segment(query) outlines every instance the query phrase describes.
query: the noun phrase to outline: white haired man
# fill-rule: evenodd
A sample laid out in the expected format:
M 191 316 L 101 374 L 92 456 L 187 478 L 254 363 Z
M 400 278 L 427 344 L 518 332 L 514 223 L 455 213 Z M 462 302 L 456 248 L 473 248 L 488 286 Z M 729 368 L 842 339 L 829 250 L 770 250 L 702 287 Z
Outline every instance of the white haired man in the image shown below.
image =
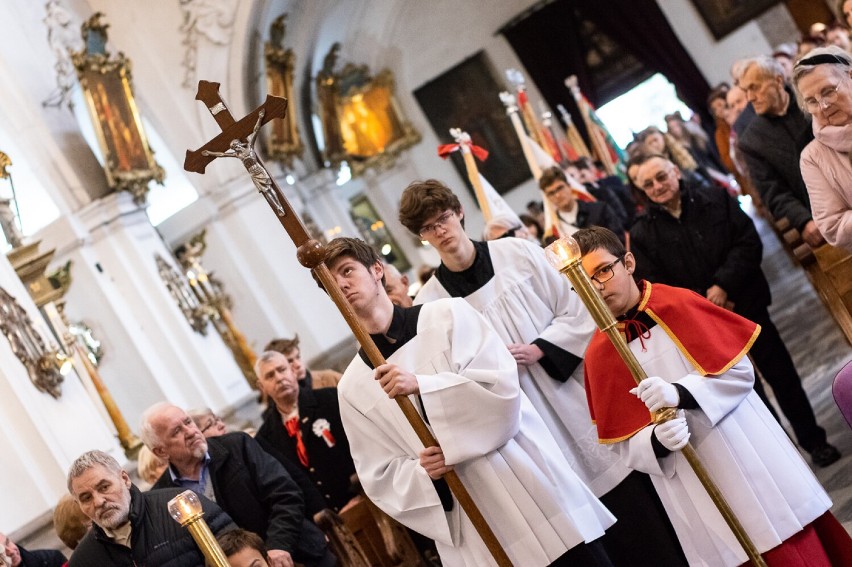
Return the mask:
M 156 565 L 162 567 L 196 567 L 204 563 L 204 558 L 187 530 L 170 517 L 167 507 L 169 501 L 184 490 L 174 489 L 143 493 L 132 483 L 128 475 L 114 458 L 102 451 L 94 450 L 83 454 L 74 461 L 68 472 L 68 489 L 86 516 L 93 521 L 92 527 L 71 556 L 68 567 L 86 567 L 105 565 L 120 567 L 130 567 L 138 565 Z M 230 518 L 214 503 L 199 495 L 206 520 L 212 532 L 217 535 L 236 528 Z

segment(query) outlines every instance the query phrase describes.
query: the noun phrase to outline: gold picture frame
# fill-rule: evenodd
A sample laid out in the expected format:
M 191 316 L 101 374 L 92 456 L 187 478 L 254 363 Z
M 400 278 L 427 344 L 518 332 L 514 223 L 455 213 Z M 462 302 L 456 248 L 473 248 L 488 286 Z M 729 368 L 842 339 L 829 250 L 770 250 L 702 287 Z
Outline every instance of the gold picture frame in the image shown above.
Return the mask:
M 294 105 L 295 97 L 293 87 L 293 76 L 295 64 L 295 55 L 292 49 L 284 49 L 283 43 L 286 27 L 287 14 L 283 14 L 274 20 L 270 27 L 270 41 L 264 45 L 264 54 L 268 94 L 282 97 L 288 100 L 288 110 L 284 118 L 272 120 L 268 141 L 267 153 L 270 159 L 279 161 L 287 167 L 292 168 L 294 159 L 303 155 L 304 146 L 300 137 Z
M 401 152 L 419 142 L 421 137 L 403 114 L 395 95 L 395 80 L 392 72 L 386 68 L 374 77 L 365 65 L 348 64 L 339 72 L 334 72 L 333 68 L 341 45 L 336 43 L 332 47 L 317 78 L 317 91 L 326 147 L 325 158 L 334 167 L 346 159 L 354 177 L 371 167 L 382 169 L 390 167 Z
M 104 168 L 109 188 L 118 191 L 129 191 L 139 205 L 145 203 L 149 182 L 154 181 L 163 184 L 164 172 L 154 158 L 154 153 L 150 147 L 133 94 L 130 61 L 121 53 L 113 57 L 105 50 L 107 24 L 102 22 L 103 13 L 96 13 L 81 27 L 86 50 L 72 54 L 72 58 L 104 161 Z

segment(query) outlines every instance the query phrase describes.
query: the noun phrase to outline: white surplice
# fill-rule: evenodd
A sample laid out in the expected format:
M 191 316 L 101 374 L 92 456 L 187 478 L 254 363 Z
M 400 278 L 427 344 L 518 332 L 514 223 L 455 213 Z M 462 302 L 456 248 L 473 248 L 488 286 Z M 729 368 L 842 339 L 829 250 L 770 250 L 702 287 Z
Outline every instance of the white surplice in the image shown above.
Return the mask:
M 540 246 L 517 238 L 504 238 L 487 242 L 495 275 L 486 285 L 464 298 L 491 324 L 505 344 L 529 344 L 540 338 L 582 359 L 596 327 L 594 321 L 582 302 L 571 289 L 567 279 L 548 264 Z M 575 370 L 570 379 L 563 383 L 552 378 L 539 363 L 528 366 L 517 365 L 521 387 L 545 422 L 573 469 L 597 496 L 604 496 L 631 472 L 622 462 L 618 454 L 598 442 L 597 431 L 590 418 L 585 391 L 582 362 Z M 414 300 L 417 305 L 450 295 L 434 275 L 421 289 Z
M 417 335 L 387 359 L 416 375 L 421 395 L 410 397 L 418 411 L 425 411 L 428 425 L 441 445 L 447 465 L 452 465 L 515 566 L 546 566 L 580 542 L 596 540 L 615 520 L 573 472 L 541 420 L 519 388 L 515 361 L 485 320 L 461 299 L 446 299 L 422 306 L 417 325 Z M 385 512 L 407 526 L 436 541 L 444 566 L 479 566 L 496 564 L 456 500 L 451 511 L 444 511 L 434 484 L 418 461 L 422 446 L 394 400 L 389 399 L 374 379 L 374 372 L 356 355 L 339 385 L 340 409 L 359 479 L 368 497 Z
M 656 326 L 642 344 L 636 339 L 628 345 L 649 376 L 658 376 L 684 386 L 694 397 L 700 408 L 684 411 L 691 434 L 690 442 L 758 550 L 763 553 L 777 546 L 828 510 L 831 505 L 830 499 L 785 433 L 753 390 L 754 370 L 746 356 L 723 375 L 707 378 L 700 376 L 666 333 Z M 666 509 L 690 564 L 712 567 L 739 566 L 748 558 L 680 451 L 659 459 L 655 457 L 651 441 L 653 426 L 648 426 L 627 440 L 614 445 L 623 455 L 629 467 L 649 474 Z

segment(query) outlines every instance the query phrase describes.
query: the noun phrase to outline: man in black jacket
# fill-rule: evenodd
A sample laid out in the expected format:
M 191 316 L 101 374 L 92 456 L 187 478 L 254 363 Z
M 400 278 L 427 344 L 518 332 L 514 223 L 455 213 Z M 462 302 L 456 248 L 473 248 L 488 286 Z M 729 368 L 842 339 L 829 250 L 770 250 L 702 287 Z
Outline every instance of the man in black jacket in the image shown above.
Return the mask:
M 813 248 L 825 242 L 813 219 L 808 193 L 801 175 L 799 163 L 801 152 L 814 138 L 810 117 L 805 115 L 798 106 L 793 92 L 786 84 L 782 67 L 772 58 L 764 56 L 743 62 L 742 72 L 738 84 L 746 93 L 756 115 L 738 137 L 738 150 L 744 159 L 752 182 L 775 219 L 787 218 L 793 227 L 799 230 L 804 241 Z
M 328 550 L 324 535 L 317 526 L 305 518 L 303 499 L 299 488 L 279 462 L 264 451 L 254 439 L 241 432 L 230 433 L 205 440 L 199 429 L 185 411 L 169 403 L 159 403 L 148 409 L 143 415 L 141 434 L 143 442 L 158 456 L 170 464 L 152 488 L 180 487 L 189 488 L 215 501 L 242 528 L 256 533 L 263 538 L 269 549 L 271 567 L 292 567 L 294 561 L 309 566 L 335 565 L 335 560 Z
M 69 567 L 92 567 L 96 566 L 129 567 L 140 565 L 164 567 L 203 567 L 204 558 L 188 531 L 170 516 L 167 506 L 169 501 L 183 491 L 175 489 L 141 493 L 115 459 L 101 451 L 90 451 L 78 457 L 68 470 L 68 490 L 79 504 L 84 514 L 93 521 L 92 527 L 71 556 Z M 203 496 L 199 496 L 205 520 L 214 534 L 221 534 L 236 527 L 222 510 Z
M 11 567 L 61 567 L 65 564 L 66 560 L 65 556 L 59 551 L 55 550 L 37 550 L 29 551 L 22 547 L 16 544 L 4 534 L 0 532 L 0 565 L 8 565 Z
M 767 312 L 771 297 L 768 283 L 761 269 L 762 243 L 752 221 L 726 192 L 716 187 L 697 189 L 682 181 L 679 169 L 664 156 L 652 155 L 638 160 L 637 184 L 650 201 L 647 213 L 638 218 L 630 232 L 632 251 L 637 260 L 636 277 L 693 290 L 717 305 L 727 308 L 761 325 L 762 329 L 750 352 L 754 362 L 763 377 L 772 387 L 779 405 L 791 424 L 799 444 L 810 453 L 815 464 L 825 467 L 841 457 L 836 448 L 827 443 L 825 430 L 817 425 L 815 417 L 789 353 Z
M 337 512 L 356 494 L 351 490 L 351 478 L 356 472 L 349 449 L 349 444 L 341 421 L 336 387 L 319 389 L 301 388 L 285 355 L 274 351 L 266 351 L 259 356 L 255 364 L 258 388 L 270 399 L 269 407 L 264 414 L 264 421 L 256 437 L 263 447 L 299 466 L 306 472 L 325 499 L 328 507 Z

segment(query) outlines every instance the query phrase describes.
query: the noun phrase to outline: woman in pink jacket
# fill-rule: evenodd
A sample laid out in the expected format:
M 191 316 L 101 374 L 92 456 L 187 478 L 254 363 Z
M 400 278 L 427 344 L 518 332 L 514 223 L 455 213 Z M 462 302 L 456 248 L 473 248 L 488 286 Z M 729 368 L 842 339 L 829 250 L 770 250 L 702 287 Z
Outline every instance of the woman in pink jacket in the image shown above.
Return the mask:
M 803 109 L 813 116 L 813 130 L 815 138 L 802 152 L 800 162 L 801 172 L 809 194 L 814 221 L 826 240 L 831 244 L 852 251 L 852 164 L 850 151 L 852 144 L 852 55 L 834 46 L 813 49 L 794 66 L 792 79 Z

